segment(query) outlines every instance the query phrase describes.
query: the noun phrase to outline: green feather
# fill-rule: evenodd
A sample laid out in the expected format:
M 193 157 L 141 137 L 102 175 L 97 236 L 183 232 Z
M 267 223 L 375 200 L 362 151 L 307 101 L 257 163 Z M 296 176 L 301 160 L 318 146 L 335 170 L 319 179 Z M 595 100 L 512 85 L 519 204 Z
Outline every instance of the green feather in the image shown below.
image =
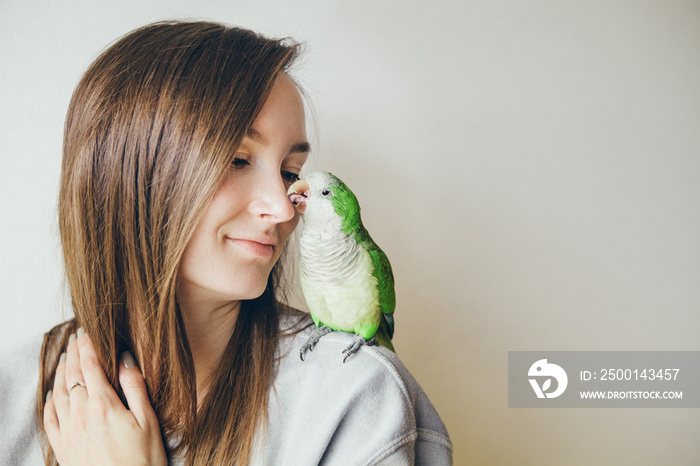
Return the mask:
M 358 231 L 362 230 L 366 233 L 361 221 L 359 203 L 353 192 L 339 179 L 331 174 L 333 182 L 327 188 L 332 191 L 333 195 L 330 199 L 336 213 L 341 218 L 341 228 L 344 234 L 355 237 Z

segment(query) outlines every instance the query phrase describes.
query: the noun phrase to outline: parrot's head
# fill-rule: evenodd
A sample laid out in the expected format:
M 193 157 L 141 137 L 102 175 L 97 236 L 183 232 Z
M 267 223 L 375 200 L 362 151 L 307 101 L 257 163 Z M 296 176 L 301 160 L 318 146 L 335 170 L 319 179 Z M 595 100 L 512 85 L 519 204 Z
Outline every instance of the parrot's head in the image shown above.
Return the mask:
M 347 233 L 355 228 L 360 223 L 360 209 L 359 204 L 354 194 L 339 178 L 328 172 L 313 172 L 291 185 L 287 193 L 290 200 L 295 206 L 298 212 L 302 213 L 305 224 L 331 227 L 338 226 Z

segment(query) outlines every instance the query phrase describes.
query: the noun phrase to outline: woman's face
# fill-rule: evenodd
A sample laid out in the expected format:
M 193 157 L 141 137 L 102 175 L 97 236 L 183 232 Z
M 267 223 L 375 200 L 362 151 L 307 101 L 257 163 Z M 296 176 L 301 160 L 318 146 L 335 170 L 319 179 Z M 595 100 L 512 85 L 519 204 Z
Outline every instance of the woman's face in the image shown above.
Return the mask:
M 286 194 L 288 186 L 296 180 L 308 156 L 309 146 L 306 136 L 304 108 L 300 94 L 292 80 L 284 73 L 280 73 L 261 111 L 235 154 L 235 161 L 214 195 L 184 252 L 179 271 L 178 299 L 183 306 L 221 307 L 232 301 L 257 298 L 264 291 L 271 269 L 279 258 L 285 242 L 297 225 L 299 218 Z

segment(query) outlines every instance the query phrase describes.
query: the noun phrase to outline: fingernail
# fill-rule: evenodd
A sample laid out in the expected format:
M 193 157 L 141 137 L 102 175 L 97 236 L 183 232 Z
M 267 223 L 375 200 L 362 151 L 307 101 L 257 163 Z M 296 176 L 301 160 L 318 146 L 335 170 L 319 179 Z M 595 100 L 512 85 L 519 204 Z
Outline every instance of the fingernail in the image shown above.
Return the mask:
M 59 363 L 65 362 L 66 358 L 66 354 L 67 353 L 63 352 L 60 357 L 59 359 Z
M 122 353 L 121 358 L 122 362 L 126 368 L 131 368 L 136 367 L 136 362 L 133 356 L 129 351 L 126 351 Z
M 47 393 L 45 402 L 49 402 L 48 401 L 52 396 L 52 390 L 49 390 Z
M 68 344 L 71 344 L 74 340 L 75 342 L 76 336 L 75 334 L 71 334 L 68 341 Z
M 83 327 L 79 327 L 77 331 L 77 338 L 80 338 L 85 335 L 86 332 L 85 331 Z

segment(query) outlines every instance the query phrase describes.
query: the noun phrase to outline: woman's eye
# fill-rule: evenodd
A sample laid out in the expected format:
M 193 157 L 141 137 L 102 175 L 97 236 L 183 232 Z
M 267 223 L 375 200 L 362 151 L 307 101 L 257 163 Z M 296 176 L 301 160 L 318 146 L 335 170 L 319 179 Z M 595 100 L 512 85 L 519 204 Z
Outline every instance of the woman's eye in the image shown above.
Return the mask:
M 243 158 L 235 157 L 232 163 L 232 167 L 235 168 L 242 168 L 251 164 L 250 163 L 249 161 Z
M 299 181 L 300 177 L 299 174 L 287 171 L 282 171 L 281 173 L 283 178 L 286 182 L 293 183 L 297 181 Z

